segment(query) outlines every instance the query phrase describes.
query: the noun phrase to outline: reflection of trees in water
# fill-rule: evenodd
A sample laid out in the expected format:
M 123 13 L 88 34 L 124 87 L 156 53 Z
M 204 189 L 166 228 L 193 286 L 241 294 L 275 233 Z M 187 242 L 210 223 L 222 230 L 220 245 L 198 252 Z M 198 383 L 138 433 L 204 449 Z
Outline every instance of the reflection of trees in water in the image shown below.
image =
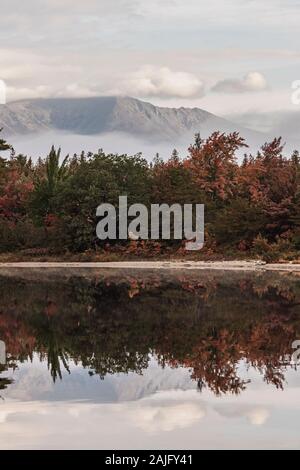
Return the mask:
M 286 277 L 266 278 L 260 276 L 236 281 L 210 276 L 200 280 L 191 276 L 164 281 L 154 277 L 146 281 L 125 276 L 121 282 L 99 279 L 90 281 L 72 278 L 65 282 L 18 282 L 14 279 L 1 279 L 1 291 L 0 336 L 6 341 L 7 350 L 16 362 L 31 359 L 34 351 L 39 353 L 41 359 L 47 359 L 52 379 L 62 378 L 62 369 L 69 371 L 68 363 L 71 359 L 89 369 L 90 376 L 96 374 L 103 378 L 108 374 L 133 372 L 141 374 L 148 366 L 151 353 L 156 356 L 161 366 L 182 367 L 188 368 L 200 391 L 206 386 L 216 394 L 227 393 L 238 393 L 245 389 L 248 382 L 239 376 L 239 364 L 242 360 L 259 371 L 267 383 L 283 389 L 285 369 L 279 358 L 291 352 L 291 344 L 300 334 L 300 314 L 299 309 L 300 285 L 296 278 L 287 282 Z M 9 379 L 0 379 L 0 389 L 9 385 Z

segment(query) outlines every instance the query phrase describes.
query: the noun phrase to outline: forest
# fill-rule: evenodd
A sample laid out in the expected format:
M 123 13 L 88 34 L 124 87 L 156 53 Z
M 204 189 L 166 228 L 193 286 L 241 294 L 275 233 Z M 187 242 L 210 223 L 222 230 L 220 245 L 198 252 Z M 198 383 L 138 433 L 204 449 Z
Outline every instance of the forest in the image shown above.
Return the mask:
M 107 154 L 100 149 L 97 153 L 83 152 L 78 155 L 62 157 L 60 149 L 51 148 L 49 155 L 34 161 L 28 156 L 16 153 L 4 139 L 0 139 L 0 260 L 40 259 L 111 260 L 134 258 L 180 258 L 187 257 L 206 260 L 223 259 L 262 259 L 266 261 L 298 261 L 300 253 L 300 162 L 298 150 L 291 155 L 286 155 L 281 137 L 264 144 L 256 154 L 249 153 L 246 141 L 237 133 L 224 134 L 216 132 L 203 141 L 198 133 L 183 158 L 175 149 L 169 159 L 165 161 L 158 155 L 149 163 L 141 154 L 127 155 Z M 148 206 L 154 203 L 205 204 L 205 247 L 197 252 L 186 252 L 184 240 L 133 240 L 99 241 L 96 236 L 96 207 L 105 202 L 117 206 L 119 195 L 127 195 L 129 204 L 139 203 Z M 238 158 L 242 151 L 244 158 Z

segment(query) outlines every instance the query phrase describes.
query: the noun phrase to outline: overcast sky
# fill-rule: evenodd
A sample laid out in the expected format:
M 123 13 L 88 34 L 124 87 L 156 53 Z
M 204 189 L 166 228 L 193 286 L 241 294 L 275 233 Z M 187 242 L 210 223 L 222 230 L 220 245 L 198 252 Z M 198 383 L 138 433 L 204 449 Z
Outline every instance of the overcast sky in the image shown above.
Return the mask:
M 23 2 L 15 0 L 0 0 L 0 79 L 5 80 L 8 88 L 8 100 L 40 96 L 86 96 L 114 94 L 126 94 L 165 106 L 198 106 L 219 114 L 252 111 L 263 111 L 291 109 L 291 83 L 300 78 L 300 40 L 299 36 L 300 14 L 300 0 L 84 0 L 27 0 Z

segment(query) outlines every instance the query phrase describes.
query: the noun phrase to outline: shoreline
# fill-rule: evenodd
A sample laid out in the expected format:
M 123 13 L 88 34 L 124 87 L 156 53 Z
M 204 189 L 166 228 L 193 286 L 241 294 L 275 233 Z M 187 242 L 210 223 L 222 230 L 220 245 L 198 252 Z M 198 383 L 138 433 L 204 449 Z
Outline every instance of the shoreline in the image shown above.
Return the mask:
M 300 264 L 286 263 L 266 263 L 262 261 L 174 261 L 121 261 L 117 262 L 4 262 L 0 263 L 0 270 L 9 268 L 14 269 L 39 269 L 43 268 L 48 269 L 54 268 L 55 269 L 78 269 L 82 268 L 87 269 L 110 269 L 114 270 L 123 269 L 146 270 L 176 270 L 180 269 L 185 270 L 196 270 L 251 271 L 263 272 L 268 271 L 295 272 L 300 272 Z

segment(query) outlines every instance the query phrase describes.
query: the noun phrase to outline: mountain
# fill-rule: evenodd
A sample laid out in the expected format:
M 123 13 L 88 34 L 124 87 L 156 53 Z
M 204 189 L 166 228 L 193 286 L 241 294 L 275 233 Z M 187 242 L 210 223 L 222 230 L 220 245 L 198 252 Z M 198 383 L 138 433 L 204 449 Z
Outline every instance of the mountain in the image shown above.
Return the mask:
M 48 151 L 50 142 L 60 146 L 60 141 L 72 142 L 83 146 L 78 150 L 86 149 L 83 145 L 93 146 L 105 142 L 112 147 L 108 151 L 123 152 L 128 152 L 128 147 L 132 147 L 129 152 L 143 151 L 143 146 L 159 151 L 163 148 L 187 148 L 192 141 L 195 132 L 200 132 L 202 137 L 206 137 L 214 131 L 228 132 L 237 131 L 252 145 L 258 146 L 265 142 L 266 135 L 242 127 L 199 108 L 172 108 L 160 107 L 129 97 L 95 97 L 91 98 L 66 98 L 32 99 L 13 102 L 0 107 L 0 125 L 3 129 L 4 136 L 19 147 L 17 151 L 24 151 L 19 144 L 24 141 L 25 151 L 29 146 L 33 151 L 47 142 Z M 124 148 L 116 148 L 122 143 Z M 72 137 L 71 141 L 65 137 Z
M 39 133 L 52 130 L 65 131 L 77 134 L 92 135 L 117 131 L 146 136 L 159 136 L 164 139 L 175 138 L 188 132 L 201 130 L 201 128 L 219 130 L 226 130 L 235 126 L 232 123 L 199 108 L 173 108 L 157 107 L 151 104 L 130 97 L 98 97 L 94 98 L 78 98 L 36 99 L 17 101 L 0 107 L 0 124 L 6 135 L 17 134 Z

